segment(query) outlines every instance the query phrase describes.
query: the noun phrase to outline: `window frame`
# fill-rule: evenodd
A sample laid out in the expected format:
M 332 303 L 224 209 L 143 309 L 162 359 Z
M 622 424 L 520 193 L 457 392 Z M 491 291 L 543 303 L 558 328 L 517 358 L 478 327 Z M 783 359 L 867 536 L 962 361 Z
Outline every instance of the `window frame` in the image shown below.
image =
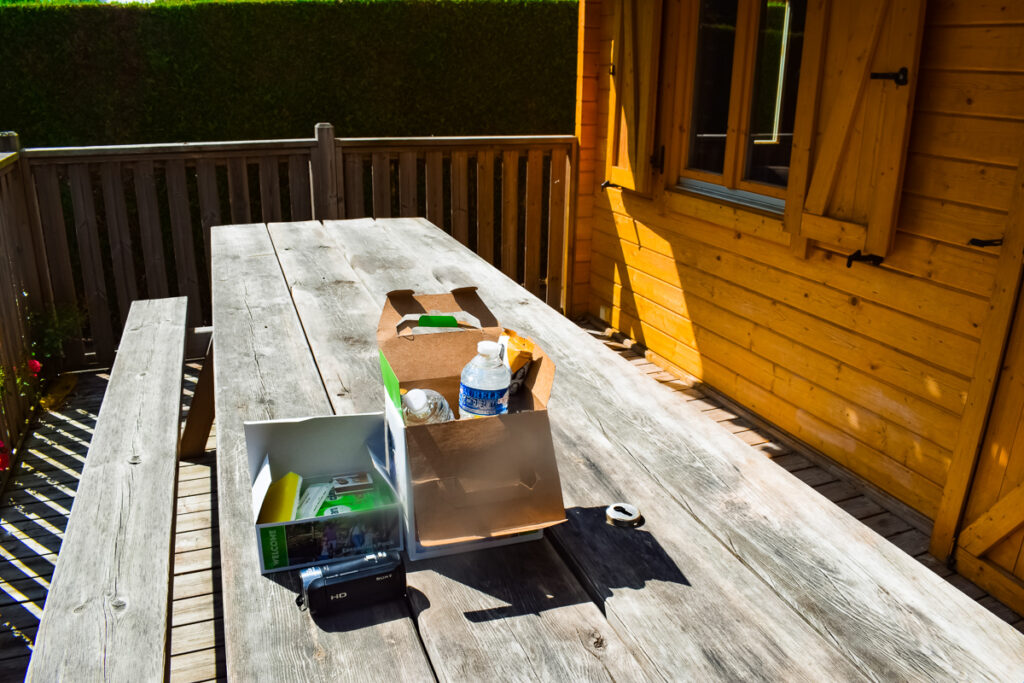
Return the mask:
M 789 187 L 744 178 L 747 149 L 753 96 L 761 0 L 738 0 L 737 21 L 730 89 L 729 115 L 726 131 L 726 145 L 723 172 L 719 174 L 686 167 L 689 157 L 694 104 L 700 0 L 681 0 L 678 17 L 669 17 L 680 28 L 676 33 L 678 41 L 674 46 L 665 40 L 666 55 L 677 57 L 672 69 L 680 86 L 678 96 L 665 118 L 678 123 L 673 128 L 679 138 L 672 143 L 673 159 L 667 178 L 672 188 L 694 191 L 693 184 L 687 187 L 680 181 L 689 180 L 718 185 L 727 190 L 740 191 L 774 198 L 785 202 Z M 738 191 L 736 203 L 747 203 Z M 804 69 L 801 62 L 801 83 Z

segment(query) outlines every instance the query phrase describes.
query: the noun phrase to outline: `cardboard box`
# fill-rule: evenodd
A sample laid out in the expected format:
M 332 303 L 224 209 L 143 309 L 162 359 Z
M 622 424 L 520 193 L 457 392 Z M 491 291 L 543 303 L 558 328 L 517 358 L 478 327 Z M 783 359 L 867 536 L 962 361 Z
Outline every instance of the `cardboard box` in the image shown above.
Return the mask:
M 538 348 L 522 389 L 510 399 L 509 414 L 462 421 L 405 427 L 401 409 L 400 389 L 429 388 L 441 392 L 457 415 L 460 372 L 475 355 L 479 340 L 497 340 L 503 329 L 472 287 L 435 295 L 415 295 L 409 289 L 388 293 L 379 323 L 377 334 L 386 393 L 385 409 L 390 472 L 403 505 L 408 555 L 411 560 L 540 538 L 542 529 L 565 521 L 564 507 L 546 407 L 554 377 L 554 363 Z
M 329 483 L 334 476 L 362 472 L 369 473 L 374 485 L 374 494 L 391 502 L 371 510 L 360 510 L 355 506 L 341 514 L 269 524 L 256 524 L 255 530 L 262 574 L 310 566 L 339 558 L 358 556 L 377 551 L 402 550 L 403 542 L 401 504 L 387 473 L 384 414 L 378 413 L 244 423 L 244 427 L 252 492 L 253 519 L 257 520 L 269 485 L 288 472 L 299 474 L 306 483 L 313 481 Z M 366 494 L 365 489 L 355 494 Z

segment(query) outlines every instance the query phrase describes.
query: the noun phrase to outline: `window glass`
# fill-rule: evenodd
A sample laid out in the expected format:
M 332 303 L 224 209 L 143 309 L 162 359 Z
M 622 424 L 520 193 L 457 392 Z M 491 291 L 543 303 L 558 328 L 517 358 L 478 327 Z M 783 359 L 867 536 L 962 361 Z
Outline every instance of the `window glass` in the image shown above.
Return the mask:
M 715 173 L 723 173 L 729 110 L 730 93 L 737 15 L 737 0 L 725 1 L 701 0 L 694 88 L 692 120 L 688 167 Z
M 762 0 L 759 25 L 749 133 L 744 178 L 784 187 L 787 185 L 794 123 L 806 8 L 806 0 Z

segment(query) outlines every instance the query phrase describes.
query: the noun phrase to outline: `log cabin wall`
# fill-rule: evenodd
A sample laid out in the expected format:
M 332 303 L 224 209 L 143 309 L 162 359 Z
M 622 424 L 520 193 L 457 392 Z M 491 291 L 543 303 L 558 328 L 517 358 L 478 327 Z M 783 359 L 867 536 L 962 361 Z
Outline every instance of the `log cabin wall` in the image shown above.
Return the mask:
M 580 146 L 575 255 L 574 312 L 588 312 L 644 343 L 661 364 L 681 368 L 928 516 L 936 518 L 961 429 L 994 291 L 1000 248 L 967 246 L 970 239 L 1001 239 L 1007 224 L 1024 131 L 1024 3 L 977 0 L 933 0 L 928 3 L 898 214 L 890 248 L 881 267 L 845 263 L 852 248 L 841 239 L 811 240 L 801 251 L 778 214 L 741 207 L 678 190 L 665 174 L 647 195 L 600 185 L 605 178 L 613 35 L 618 0 L 581 0 L 576 130 Z M 663 54 L 659 95 L 672 99 L 675 89 Z M 683 0 L 664 0 L 664 18 L 671 19 Z M 663 105 L 658 105 L 660 130 L 672 129 Z M 662 45 L 672 43 L 670 25 L 661 34 Z M 991 329 L 988 336 L 1005 337 L 1006 330 Z

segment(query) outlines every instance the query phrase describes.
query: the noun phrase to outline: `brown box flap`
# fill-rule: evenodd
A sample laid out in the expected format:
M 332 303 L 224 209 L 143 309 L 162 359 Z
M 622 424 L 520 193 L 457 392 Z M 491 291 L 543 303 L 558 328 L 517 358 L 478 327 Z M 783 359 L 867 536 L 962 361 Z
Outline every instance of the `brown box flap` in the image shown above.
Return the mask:
M 484 340 L 496 341 L 502 331 L 496 319 L 477 294 L 475 287 L 463 287 L 441 294 L 414 294 L 412 290 L 398 290 L 389 292 L 380 317 L 377 332 L 378 345 L 400 382 L 404 383 L 441 378 L 458 377 L 466 363 L 476 354 L 477 342 Z M 409 319 L 419 315 L 468 313 L 461 317 L 479 322 L 479 327 L 463 324 L 449 331 L 426 334 L 415 334 Z
M 464 421 L 410 427 L 406 429 L 418 539 L 424 547 L 531 531 L 565 521 L 564 506 L 547 413 L 542 410 Z

